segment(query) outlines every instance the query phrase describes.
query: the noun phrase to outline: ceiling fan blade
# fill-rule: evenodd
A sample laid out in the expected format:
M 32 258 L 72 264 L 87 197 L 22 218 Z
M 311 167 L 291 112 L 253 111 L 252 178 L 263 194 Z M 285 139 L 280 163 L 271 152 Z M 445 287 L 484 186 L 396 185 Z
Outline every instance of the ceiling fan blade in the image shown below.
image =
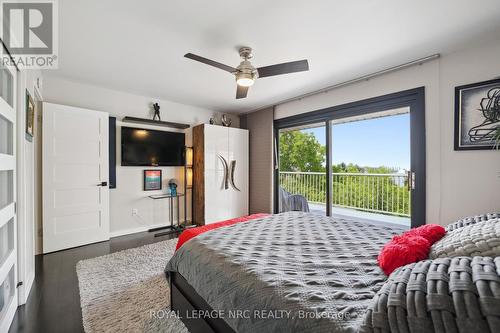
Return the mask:
M 249 89 L 249 87 L 245 87 L 243 86 L 237 85 L 236 99 L 246 98 L 247 97 L 247 93 Z
M 226 71 L 231 73 L 236 72 L 237 72 L 237 69 L 233 67 L 214 61 L 197 55 L 190 53 L 188 53 L 184 55 L 184 57 L 203 63 L 212 66 Z
M 309 70 L 308 60 L 299 60 L 301 61 L 296 61 L 267 66 L 263 67 L 257 68 L 259 74 L 259 78 L 272 76 L 291 73 L 305 71 Z

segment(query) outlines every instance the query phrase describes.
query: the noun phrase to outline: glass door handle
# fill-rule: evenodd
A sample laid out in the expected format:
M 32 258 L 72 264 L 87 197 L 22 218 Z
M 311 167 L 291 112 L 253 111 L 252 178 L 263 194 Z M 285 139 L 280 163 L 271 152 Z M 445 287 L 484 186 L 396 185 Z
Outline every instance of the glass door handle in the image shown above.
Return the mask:
M 415 188 L 415 172 L 413 172 L 410 170 L 411 171 L 407 171 L 407 185 L 408 191 L 414 190 Z

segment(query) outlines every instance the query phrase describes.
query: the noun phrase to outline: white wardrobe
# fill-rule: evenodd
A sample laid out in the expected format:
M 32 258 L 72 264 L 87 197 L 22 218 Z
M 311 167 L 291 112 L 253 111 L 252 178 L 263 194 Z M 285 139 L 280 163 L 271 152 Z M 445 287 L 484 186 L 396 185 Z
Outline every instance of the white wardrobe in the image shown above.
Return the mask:
M 248 130 L 206 124 L 193 127 L 193 153 L 194 157 L 193 168 L 193 222 L 199 225 L 208 224 L 242 216 L 248 215 L 249 199 L 248 193 L 249 181 L 249 135 Z

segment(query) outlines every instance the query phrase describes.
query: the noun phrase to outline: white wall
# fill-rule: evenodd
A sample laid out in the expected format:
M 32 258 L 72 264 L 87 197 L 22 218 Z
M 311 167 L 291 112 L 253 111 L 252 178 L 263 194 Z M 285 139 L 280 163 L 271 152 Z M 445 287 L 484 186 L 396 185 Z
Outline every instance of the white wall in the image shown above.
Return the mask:
M 496 151 L 453 151 L 454 107 L 454 86 L 492 79 L 500 75 L 500 39 L 468 46 L 468 48 L 448 54 L 443 54 L 440 59 L 361 82 L 279 105 L 275 108 L 275 119 L 373 97 L 419 87 L 425 86 L 426 99 L 427 203 L 427 223 L 438 223 L 444 225 L 462 217 L 492 211 L 500 211 L 499 189 L 500 185 L 500 153 Z
M 211 110 L 172 102 L 151 97 L 137 95 L 51 77 L 44 77 L 44 101 L 52 103 L 74 106 L 108 112 L 111 116 L 116 116 L 118 122 L 125 116 L 132 116 L 144 118 L 152 118 L 151 103 L 160 102 L 162 120 L 189 124 L 194 125 L 208 122 L 209 118 L 217 113 Z M 120 134 L 120 127 L 117 125 L 117 189 L 110 189 L 110 229 L 112 237 L 128 233 L 142 231 L 155 226 L 168 224 L 168 209 L 166 200 L 153 201 L 146 196 L 159 193 L 155 191 L 143 191 L 143 169 L 151 169 L 147 167 L 121 167 Z M 183 168 L 177 167 L 162 167 L 163 187 L 165 191 L 169 179 L 174 178 L 178 180 L 181 186 L 178 190 L 184 193 Z M 132 127 L 142 127 L 173 131 L 178 130 L 154 126 L 143 126 L 135 124 L 126 124 Z M 186 144 L 191 146 L 191 130 L 186 130 Z M 239 126 L 239 117 L 231 116 L 234 126 Z M 191 199 L 188 195 L 188 220 L 190 217 Z M 133 208 L 138 209 L 138 216 L 132 216 Z M 181 218 L 183 218 L 183 205 L 181 200 Z
M 500 77 L 500 39 L 481 45 L 475 45 L 468 49 L 448 55 L 442 59 L 440 66 L 440 85 L 439 90 L 440 98 L 439 111 L 441 118 L 440 134 L 441 158 L 441 220 L 446 223 L 467 215 L 471 215 L 494 211 L 500 211 L 500 151 L 454 151 L 454 87 L 462 85 Z

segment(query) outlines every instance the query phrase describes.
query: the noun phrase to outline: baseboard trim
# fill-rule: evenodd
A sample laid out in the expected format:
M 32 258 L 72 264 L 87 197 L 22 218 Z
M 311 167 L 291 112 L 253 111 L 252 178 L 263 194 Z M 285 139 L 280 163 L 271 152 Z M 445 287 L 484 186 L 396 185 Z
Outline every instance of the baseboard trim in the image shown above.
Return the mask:
M 144 232 L 154 228 L 155 228 L 167 225 L 164 223 L 161 224 L 151 225 L 136 227 L 137 228 L 132 228 L 120 230 L 110 232 L 109 236 L 112 238 L 128 235 L 136 233 Z

